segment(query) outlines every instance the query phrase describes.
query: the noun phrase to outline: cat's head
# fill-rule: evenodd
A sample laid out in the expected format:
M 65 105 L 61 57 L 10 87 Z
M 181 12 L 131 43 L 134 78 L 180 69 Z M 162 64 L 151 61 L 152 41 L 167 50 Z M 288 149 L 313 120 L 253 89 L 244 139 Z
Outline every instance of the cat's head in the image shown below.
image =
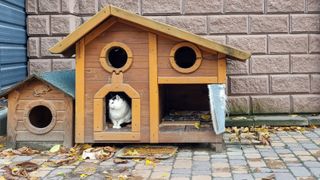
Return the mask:
M 109 100 L 109 108 L 114 109 L 119 109 L 123 107 L 124 101 L 119 95 L 117 95 L 113 97 Z

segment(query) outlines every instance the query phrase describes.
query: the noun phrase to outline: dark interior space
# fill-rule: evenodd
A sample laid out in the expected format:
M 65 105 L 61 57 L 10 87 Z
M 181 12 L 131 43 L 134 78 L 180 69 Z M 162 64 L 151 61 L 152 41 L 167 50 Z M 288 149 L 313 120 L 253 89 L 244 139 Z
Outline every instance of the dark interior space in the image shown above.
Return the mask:
M 185 131 L 190 130 L 195 130 L 194 124 L 197 123 L 202 124 L 202 127 L 211 127 L 210 110 L 208 94 L 208 89 L 206 84 L 200 85 L 196 85 L 161 85 L 159 90 L 160 94 L 160 124 L 160 131 L 173 130 L 181 130 Z
M 177 65 L 182 68 L 189 68 L 193 66 L 195 64 L 196 60 L 196 54 L 192 48 L 188 47 L 181 47 L 176 51 L 174 55 L 174 59 Z
M 126 63 L 128 58 L 128 56 L 126 52 L 123 48 L 119 47 L 112 47 L 107 53 L 108 60 L 110 65 L 115 68 L 119 68 L 123 67 Z
M 32 108 L 29 114 L 29 119 L 31 124 L 35 127 L 40 128 L 44 128 L 48 126 L 52 121 L 52 114 L 49 108 L 45 106 L 40 105 Z

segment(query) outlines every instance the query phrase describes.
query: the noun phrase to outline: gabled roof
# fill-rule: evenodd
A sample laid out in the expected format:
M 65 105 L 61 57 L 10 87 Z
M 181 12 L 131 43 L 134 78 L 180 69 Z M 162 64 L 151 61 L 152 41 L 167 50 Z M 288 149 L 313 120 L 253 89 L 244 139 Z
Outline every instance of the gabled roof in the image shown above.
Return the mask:
M 56 88 L 74 99 L 75 95 L 75 71 L 73 70 L 68 70 L 64 71 L 60 71 L 48 72 L 37 75 L 32 75 L 23 81 L 20 82 L 8 89 L 2 92 L 0 92 L 0 97 L 2 97 L 6 96 L 13 90 L 18 88 L 23 85 L 23 84 L 32 80 L 36 79 L 44 83 L 52 86 Z
M 70 48 L 74 48 L 74 44 L 79 40 L 109 17 L 113 16 L 139 25 L 150 29 L 154 31 L 158 32 L 190 42 L 206 48 L 210 50 L 216 51 L 241 60 L 246 60 L 251 56 L 251 52 L 244 51 L 234 48 L 230 46 L 224 45 L 211 40 L 206 39 L 194 34 L 177 28 L 166 24 L 155 21 L 150 19 L 130 12 L 113 6 L 106 6 L 94 16 L 83 24 L 61 41 L 56 44 L 48 50 L 52 53 L 62 53 Z

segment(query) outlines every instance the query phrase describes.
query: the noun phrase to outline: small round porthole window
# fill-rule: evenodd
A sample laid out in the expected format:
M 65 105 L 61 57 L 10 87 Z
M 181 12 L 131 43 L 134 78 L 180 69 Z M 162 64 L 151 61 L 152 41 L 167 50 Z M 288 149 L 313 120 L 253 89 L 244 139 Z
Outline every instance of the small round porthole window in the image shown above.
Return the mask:
M 122 43 L 118 42 L 114 42 L 107 44 L 102 50 L 100 54 L 100 62 L 103 68 L 110 73 L 115 72 L 117 73 L 126 71 L 131 65 L 132 63 L 132 53 L 128 46 Z
M 31 124 L 32 125 L 37 128 L 44 128 L 48 126 L 52 121 L 52 114 L 49 108 L 45 107 L 47 106 L 39 105 L 41 106 L 36 106 L 32 108 L 29 114 L 29 120 Z
M 193 44 L 184 42 L 185 43 L 180 43 L 176 45 L 171 49 L 170 56 L 170 62 L 172 67 L 177 71 L 183 73 L 189 73 L 193 72 L 199 68 L 202 60 L 201 51 L 194 45 Z
M 56 122 L 56 115 L 54 110 L 50 104 L 47 104 L 42 102 L 40 103 L 35 102 L 28 105 L 28 107 L 29 111 L 25 114 L 25 118 L 24 122 L 27 129 L 31 132 L 35 134 L 43 134 L 49 132 L 55 126 Z

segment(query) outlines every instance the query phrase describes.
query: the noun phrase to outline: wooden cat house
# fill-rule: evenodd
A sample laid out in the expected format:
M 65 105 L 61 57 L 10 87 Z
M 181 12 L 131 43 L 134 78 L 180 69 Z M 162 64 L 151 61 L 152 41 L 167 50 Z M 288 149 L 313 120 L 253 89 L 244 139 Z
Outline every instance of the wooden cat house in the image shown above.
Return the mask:
M 45 147 L 49 144 L 61 143 L 67 147 L 72 147 L 74 142 L 73 138 L 74 116 L 74 91 L 75 71 L 62 71 L 60 72 L 52 72 L 39 75 L 33 75 L 21 82 L 5 91 L 0 94 L 0 97 L 7 97 L 8 99 L 7 134 L 8 146 L 13 147 L 26 145 L 40 147 Z
M 75 139 L 75 143 L 108 143 L 112 142 L 121 143 L 190 143 L 197 142 L 222 143 L 222 136 L 214 133 L 211 127 L 206 128 L 205 123 L 200 128 L 194 125 L 202 118 L 205 122 L 206 113 L 197 117 L 196 112 L 205 112 L 209 110 L 207 84 L 226 83 L 226 56 L 230 56 L 244 61 L 250 57 L 250 53 L 217 43 L 185 31 L 129 12 L 113 6 L 107 6 L 49 50 L 53 53 L 60 53 L 71 55 L 75 53 L 76 57 Z M 118 93 L 126 96 L 132 109 L 132 122 L 119 129 L 113 129 L 108 116 L 108 99 Z

